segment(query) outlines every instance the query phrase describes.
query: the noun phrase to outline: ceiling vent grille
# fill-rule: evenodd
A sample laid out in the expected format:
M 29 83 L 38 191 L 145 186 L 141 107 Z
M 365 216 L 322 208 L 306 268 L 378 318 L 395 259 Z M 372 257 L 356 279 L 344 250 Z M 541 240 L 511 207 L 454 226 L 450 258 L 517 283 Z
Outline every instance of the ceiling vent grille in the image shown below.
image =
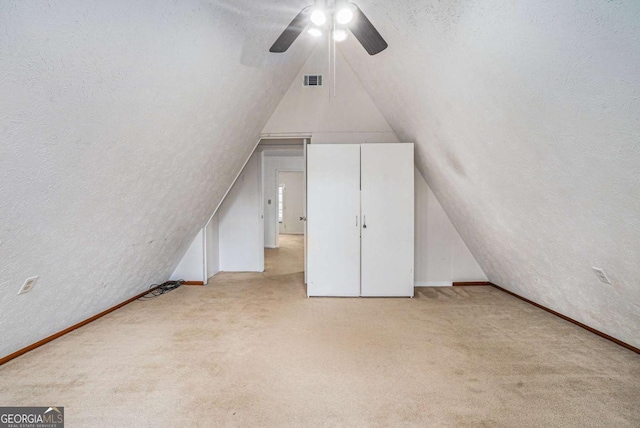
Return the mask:
M 303 86 L 322 86 L 323 76 L 321 75 L 304 75 L 303 82 Z

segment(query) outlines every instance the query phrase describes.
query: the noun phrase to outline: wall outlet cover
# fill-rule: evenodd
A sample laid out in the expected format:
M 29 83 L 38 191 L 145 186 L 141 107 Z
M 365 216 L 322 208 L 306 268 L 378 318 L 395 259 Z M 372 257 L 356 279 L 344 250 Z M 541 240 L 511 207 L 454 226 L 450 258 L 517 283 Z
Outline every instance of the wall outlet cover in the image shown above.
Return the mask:
M 38 276 L 34 276 L 34 277 L 27 278 L 20 289 L 18 293 L 18 295 L 27 293 L 27 292 L 31 291 L 35 284 L 38 278 Z

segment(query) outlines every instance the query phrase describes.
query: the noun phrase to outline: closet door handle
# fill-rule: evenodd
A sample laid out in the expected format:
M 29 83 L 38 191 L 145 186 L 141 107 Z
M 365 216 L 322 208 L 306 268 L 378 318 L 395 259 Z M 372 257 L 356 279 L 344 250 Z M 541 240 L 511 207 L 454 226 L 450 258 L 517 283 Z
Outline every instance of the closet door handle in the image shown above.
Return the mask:
M 361 227 L 366 228 L 367 228 L 366 221 L 366 216 L 363 216 L 363 226 Z
M 358 217 L 356 214 L 355 218 L 356 218 L 355 226 L 358 227 Z

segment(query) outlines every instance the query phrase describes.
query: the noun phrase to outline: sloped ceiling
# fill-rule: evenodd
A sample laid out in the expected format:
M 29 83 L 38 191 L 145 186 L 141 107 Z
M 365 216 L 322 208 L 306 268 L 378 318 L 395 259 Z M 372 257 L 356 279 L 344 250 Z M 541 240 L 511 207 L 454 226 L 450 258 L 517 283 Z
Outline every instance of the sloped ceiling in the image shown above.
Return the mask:
M 166 280 L 200 227 L 204 225 L 259 138 L 260 132 L 310 52 L 310 46 L 299 42 L 285 55 L 268 54 L 269 46 L 305 2 L 211 1 L 190 0 L 98 1 L 63 1 L 0 1 L 0 309 L 0 357 L 76 323 L 142 291 L 152 283 Z M 16 296 L 24 279 L 34 275 L 41 277 L 29 294 Z
M 388 41 L 390 48 L 372 58 L 351 38 L 340 49 L 401 141 L 416 141 L 418 165 L 448 214 L 491 281 L 633 345 L 640 347 L 640 2 L 586 0 L 578 2 L 529 0 L 516 2 L 459 1 L 362 1 L 357 2 Z M 592 270 L 593 266 L 604 268 L 613 284 L 600 283 Z

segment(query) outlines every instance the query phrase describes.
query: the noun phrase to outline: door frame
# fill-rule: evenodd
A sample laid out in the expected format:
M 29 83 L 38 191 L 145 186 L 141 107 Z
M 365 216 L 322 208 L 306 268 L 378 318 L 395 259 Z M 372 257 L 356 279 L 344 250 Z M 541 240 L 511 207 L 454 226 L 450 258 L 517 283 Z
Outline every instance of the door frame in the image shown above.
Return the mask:
M 266 153 L 272 151 L 288 151 L 298 149 L 302 149 L 303 164 L 301 169 L 283 169 L 280 171 L 286 171 L 303 172 L 303 214 L 306 220 L 307 212 L 307 145 L 311 143 L 311 133 L 305 134 L 288 135 L 264 134 L 261 140 L 276 139 L 294 139 L 301 140 L 301 144 L 283 144 L 265 145 L 262 151 L 262 160 L 261 164 L 263 168 L 265 164 Z M 304 254 L 304 281 L 306 285 L 307 279 L 307 223 L 305 220 L 303 230 L 304 244 L 303 248 Z M 265 182 L 265 170 L 263 169 L 262 180 L 262 200 L 264 205 L 266 191 Z M 264 251 L 264 237 L 265 223 L 264 206 L 263 208 L 262 224 L 263 226 L 263 253 Z M 279 233 L 275 233 L 274 248 L 278 248 L 279 244 Z M 279 232 L 279 225 L 277 219 L 277 212 L 276 210 L 275 223 L 275 229 Z M 275 190 L 277 195 L 278 176 L 276 174 L 275 178 L 276 186 Z M 278 174 L 277 168 L 275 173 Z

